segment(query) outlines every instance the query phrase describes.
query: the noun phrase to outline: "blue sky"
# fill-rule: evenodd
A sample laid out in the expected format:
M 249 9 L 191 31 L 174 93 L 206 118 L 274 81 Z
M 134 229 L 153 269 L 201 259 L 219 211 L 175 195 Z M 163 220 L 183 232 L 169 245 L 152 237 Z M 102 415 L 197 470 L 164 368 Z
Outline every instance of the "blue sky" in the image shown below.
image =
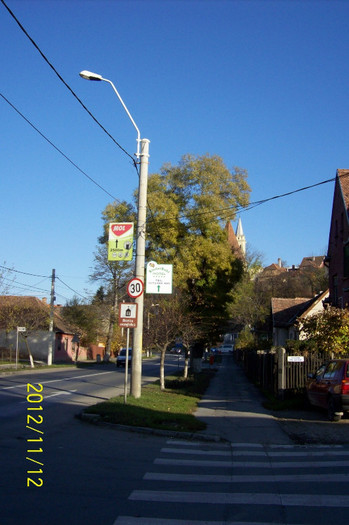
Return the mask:
M 99 73 L 114 82 L 139 128 L 142 137 L 150 140 L 150 173 L 158 171 L 165 162 L 176 164 L 184 154 L 202 155 L 206 153 L 220 155 L 228 167 L 238 166 L 248 171 L 252 203 L 333 178 L 337 169 L 349 168 L 348 148 L 349 2 L 332 0 L 196 0 L 107 0 L 4 0 L 28 33 L 65 81 L 99 121 L 132 156 L 136 150 L 136 133 L 111 87 L 106 83 L 89 82 L 79 77 L 79 71 L 86 69 Z M 77 292 L 84 296 L 96 289 L 96 285 L 89 282 L 98 237 L 102 230 L 101 212 L 112 198 L 91 182 L 38 134 L 4 99 L 0 97 L 1 147 L 0 160 L 0 264 L 17 270 L 14 294 L 49 296 L 51 270 L 55 267 L 57 276 L 57 302 L 63 304 Z M 84 172 L 116 198 L 129 201 L 139 182 L 130 160 L 94 122 L 55 74 L 0 2 L 1 74 L 1 94 Z M 334 186 L 333 182 L 273 201 L 241 213 L 244 232 L 251 250 L 262 254 L 265 266 L 279 259 L 298 266 L 304 256 L 324 254 L 327 248 Z

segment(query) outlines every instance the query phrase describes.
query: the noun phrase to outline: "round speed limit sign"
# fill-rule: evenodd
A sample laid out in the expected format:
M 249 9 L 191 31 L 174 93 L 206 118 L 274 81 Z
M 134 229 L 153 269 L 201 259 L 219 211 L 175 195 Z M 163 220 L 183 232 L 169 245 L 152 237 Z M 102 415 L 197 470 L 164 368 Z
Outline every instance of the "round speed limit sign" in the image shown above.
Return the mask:
M 136 298 L 142 295 L 144 289 L 144 285 L 142 280 L 138 278 L 134 278 L 128 283 L 127 288 L 127 294 L 132 298 Z

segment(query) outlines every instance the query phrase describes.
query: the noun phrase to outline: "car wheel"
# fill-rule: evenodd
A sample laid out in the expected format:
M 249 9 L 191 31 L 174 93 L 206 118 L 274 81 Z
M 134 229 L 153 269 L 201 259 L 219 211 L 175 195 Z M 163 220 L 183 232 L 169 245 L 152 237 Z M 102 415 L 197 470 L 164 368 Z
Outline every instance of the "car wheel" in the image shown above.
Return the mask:
M 337 422 L 341 419 L 341 415 L 335 413 L 335 405 L 333 397 L 330 397 L 328 401 L 328 418 L 330 421 Z

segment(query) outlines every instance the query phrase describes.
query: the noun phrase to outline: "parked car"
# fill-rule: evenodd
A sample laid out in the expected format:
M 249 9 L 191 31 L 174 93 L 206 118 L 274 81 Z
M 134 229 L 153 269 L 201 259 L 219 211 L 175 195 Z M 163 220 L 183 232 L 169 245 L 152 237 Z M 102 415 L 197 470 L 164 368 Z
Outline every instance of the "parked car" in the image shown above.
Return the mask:
M 343 358 L 341 359 L 334 359 L 324 364 L 313 374 L 309 374 L 306 386 L 306 391 L 308 400 L 311 405 L 317 406 L 327 410 L 329 420 L 334 421 L 339 421 L 345 412 L 349 412 L 349 358 Z
M 232 353 L 234 349 L 234 346 L 231 344 L 224 344 L 217 349 L 222 353 Z
M 174 347 L 170 349 L 170 353 L 173 354 L 181 354 L 182 352 L 182 348 L 180 347 Z
M 116 367 L 125 366 L 126 360 L 126 348 L 122 348 L 124 349 L 121 349 L 119 354 L 117 357 L 116 362 Z M 129 349 L 128 354 L 128 363 L 130 366 L 130 364 L 132 360 L 132 349 Z

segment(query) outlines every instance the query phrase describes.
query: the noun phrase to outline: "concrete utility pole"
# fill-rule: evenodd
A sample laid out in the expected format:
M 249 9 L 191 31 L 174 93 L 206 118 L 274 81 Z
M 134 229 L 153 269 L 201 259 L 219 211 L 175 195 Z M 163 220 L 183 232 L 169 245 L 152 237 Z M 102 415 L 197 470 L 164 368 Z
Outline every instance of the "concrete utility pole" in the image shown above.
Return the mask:
M 54 312 L 55 290 L 55 269 L 52 270 L 51 286 L 51 290 L 50 313 L 49 336 L 48 359 L 47 364 L 51 366 L 53 361 L 54 345 L 55 339 L 53 330 L 54 318 Z
M 137 151 L 136 155 L 140 165 L 138 201 L 138 213 L 136 235 L 136 253 L 135 276 L 144 282 L 145 268 L 145 248 L 146 226 L 147 185 L 148 178 L 149 140 L 140 138 L 140 132 L 136 124 L 117 90 L 112 82 L 98 74 L 85 70 L 80 72 L 80 76 L 85 79 L 95 81 L 104 81 L 110 84 L 126 112 L 137 132 Z M 143 294 L 135 300 L 138 305 L 137 328 L 134 328 L 132 358 L 132 370 L 131 393 L 135 398 L 139 398 L 141 394 L 142 364 L 143 315 L 144 307 L 144 298 Z
M 135 277 L 141 279 L 144 284 L 145 268 L 145 247 L 146 225 L 147 189 L 148 175 L 149 139 L 141 139 L 140 164 L 139 190 L 138 201 L 138 207 L 136 250 Z M 139 398 L 141 394 L 142 362 L 143 321 L 144 313 L 144 292 L 135 301 L 138 305 L 137 327 L 132 330 L 134 330 L 133 337 L 132 372 L 131 393 L 135 398 Z

